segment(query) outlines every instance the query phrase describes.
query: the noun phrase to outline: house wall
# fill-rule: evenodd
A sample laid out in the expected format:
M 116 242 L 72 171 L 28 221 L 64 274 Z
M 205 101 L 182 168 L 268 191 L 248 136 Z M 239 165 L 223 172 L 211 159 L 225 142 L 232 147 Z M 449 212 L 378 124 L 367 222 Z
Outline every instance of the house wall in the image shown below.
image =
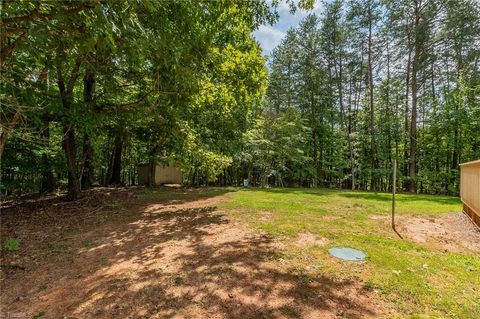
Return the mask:
M 463 209 L 466 214 L 470 216 L 475 223 L 480 227 L 480 160 L 476 161 L 460 164 L 461 172 L 460 191 L 461 199 L 463 203 Z

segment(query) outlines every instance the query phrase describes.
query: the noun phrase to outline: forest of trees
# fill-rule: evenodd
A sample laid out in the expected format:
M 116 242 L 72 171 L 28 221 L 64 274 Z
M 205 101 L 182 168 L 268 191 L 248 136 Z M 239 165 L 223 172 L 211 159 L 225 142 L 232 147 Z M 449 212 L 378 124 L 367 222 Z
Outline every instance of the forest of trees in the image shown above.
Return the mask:
M 398 161 L 400 182 L 406 192 L 458 194 L 459 163 L 480 158 L 480 4 L 474 0 L 380 0 L 324 1 L 321 15 L 308 15 L 296 29 L 291 29 L 270 57 L 265 57 L 252 32 L 263 24 L 273 24 L 278 18 L 277 1 L 255 0 L 184 1 L 150 0 L 13 1 L 3 0 L 1 14 L 1 128 L 0 145 L 2 194 L 9 195 L 67 190 L 70 199 L 78 198 L 82 190 L 97 185 L 137 185 L 137 164 L 172 163 L 182 168 L 187 185 L 240 185 L 245 177 L 255 186 L 341 187 L 350 189 L 389 190 L 392 160 Z M 313 1 L 288 2 L 293 10 L 313 7 Z
M 339 187 L 356 189 L 387 190 L 391 188 L 392 159 L 398 160 L 400 181 L 406 191 L 453 194 L 458 192 L 459 174 L 459 163 L 480 158 L 480 19 L 479 2 L 473 1 L 398 0 L 386 1 L 363 0 L 347 1 L 335 0 L 324 3 L 324 11 L 320 16 L 310 15 L 303 20 L 298 28 L 289 31 L 271 57 L 268 93 L 265 112 L 255 131 L 255 140 L 272 141 L 272 147 L 253 147 L 268 162 L 256 164 L 277 173 L 275 184 Z M 277 148 L 280 141 L 277 133 L 282 134 L 289 124 L 294 126 L 293 132 L 287 132 L 297 140 L 287 149 Z

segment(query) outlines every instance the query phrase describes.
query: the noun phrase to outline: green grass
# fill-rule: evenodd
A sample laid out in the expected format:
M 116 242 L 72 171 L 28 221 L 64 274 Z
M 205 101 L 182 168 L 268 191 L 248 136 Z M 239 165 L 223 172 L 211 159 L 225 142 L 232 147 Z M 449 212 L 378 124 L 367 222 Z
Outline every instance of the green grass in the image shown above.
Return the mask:
M 242 219 L 258 230 L 265 232 L 284 242 L 285 246 L 282 257 L 295 267 L 300 269 L 313 264 L 321 265 L 321 271 L 330 276 L 355 277 L 362 279 L 367 287 L 378 290 L 384 298 L 394 304 L 400 317 L 423 318 L 480 318 L 480 256 L 472 252 L 452 253 L 422 245 L 409 240 L 400 240 L 390 228 L 388 217 L 391 207 L 391 194 L 379 193 L 317 189 L 244 189 L 228 194 L 230 200 L 220 205 L 234 217 Z M 427 217 L 438 216 L 442 214 L 461 211 L 461 204 L 459 199 L 455 197 L 399 194 L 397 198 L 397 212 L 399 220 L 413 215 Z M 367 262 L 362 264 L 338 262 L 328 255 L 327 249 L 334 246 L 348 246 L 360 249 L 367 253 Z M 297 235 L 303 232 L 308 232 L 327 239 L 328 243 L 325 247 L 311 246 L 303 249 L 293 244 Z M 263 218 L 265 211 L 269 212 L 269 218 Z
M 16 238 L 10 238 L 0 245 L 0 248 L 3 249 L 10 251 L 18 251 L 20 248 L 20 244 L 21 240 Z

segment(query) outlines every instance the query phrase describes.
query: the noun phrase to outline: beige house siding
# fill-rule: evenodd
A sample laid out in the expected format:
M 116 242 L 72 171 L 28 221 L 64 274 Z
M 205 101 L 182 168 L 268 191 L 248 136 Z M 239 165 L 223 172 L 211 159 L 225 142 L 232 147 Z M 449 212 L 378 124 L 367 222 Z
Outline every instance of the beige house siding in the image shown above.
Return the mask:
M 461 197 L 463 204 L 463 208 L 464 212 L 468 214 L 476 224 L 480 226 L 480 160 L 470 162 L 461 164 L 460 163 L 461 172 L 460 191 Z

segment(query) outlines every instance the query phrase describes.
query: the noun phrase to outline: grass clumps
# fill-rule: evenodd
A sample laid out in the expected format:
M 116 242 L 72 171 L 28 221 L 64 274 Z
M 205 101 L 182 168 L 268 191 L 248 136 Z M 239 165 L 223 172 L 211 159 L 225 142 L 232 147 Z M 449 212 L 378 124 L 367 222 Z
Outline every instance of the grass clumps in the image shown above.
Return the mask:
M 20 250 L 20 247 L 21 239 L 15 238 L 10 238 L 4 241 L 1 245 L 1 249 L 9 251 L 16 251 Z

